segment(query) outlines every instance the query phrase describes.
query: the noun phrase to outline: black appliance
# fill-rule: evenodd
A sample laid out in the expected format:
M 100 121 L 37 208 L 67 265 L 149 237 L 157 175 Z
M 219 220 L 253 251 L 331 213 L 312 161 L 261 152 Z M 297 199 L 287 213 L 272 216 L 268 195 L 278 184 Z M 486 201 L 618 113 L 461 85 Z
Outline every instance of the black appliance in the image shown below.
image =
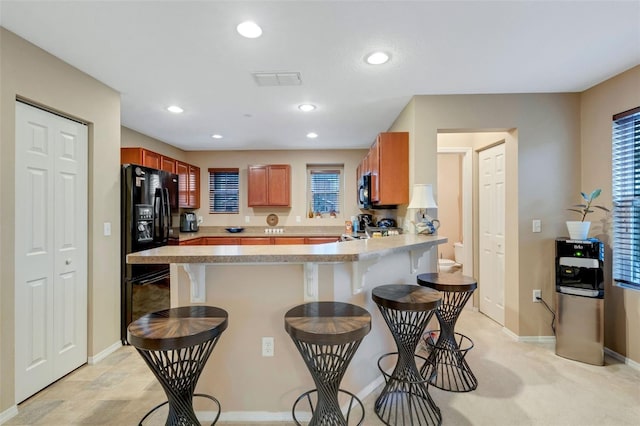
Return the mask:
M 364 231 L 366 227 L 374 225 L 373 224 L 373 216 L 370 214 L 359 214 L 358 217 L 359 226 L 358 227 L 359 230 Z
M 367 174 L 360 177 L 358 191 L 358 205 L 360 209 L 372 209 L 371 194 L 371 174 Z M 363 227 L 359 229 L 364 229 Z
M 556 240 L 556 313 L 557 317 L 556 338 L 556 354 L 560 356 L 574 360 L 596 365 L 604 365 L 604 275 L 603 271 L 604 255 L 604 244 L 597 239 L 579 240 L 571 240 L 563 238 Z
M 121 168 L 121 268 L 121 340 L 126 344 L 127 326 L 133 321 L 146 313 L 169 308 L 170 304 L 169 275 L 169 264 L 126 264 L 126 254 L 167 245 L 174 238 L 176 242 L 179 235 L 178 229 L 173 226 L 172 212 L 178 212 L 178 176 L 167 172 L 128 163 Z
M 180 217 L 180 232 L 198 232 L 198 226 L 196 214 L 192 212 L 183 212 Z

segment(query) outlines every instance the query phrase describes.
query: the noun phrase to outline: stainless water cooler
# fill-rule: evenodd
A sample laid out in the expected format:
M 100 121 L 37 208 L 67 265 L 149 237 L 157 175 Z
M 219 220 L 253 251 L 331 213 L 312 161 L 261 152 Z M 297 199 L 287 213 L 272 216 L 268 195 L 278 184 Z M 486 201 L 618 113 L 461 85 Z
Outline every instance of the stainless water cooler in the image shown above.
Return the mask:
M 604 365 L 604 281 L 603 276 L 604 246 L 602 242 L 596 239 L 580 240 L 570 240 L 564 238 L 556 240 L 556 313 L 557 317 L 556 338 L 556 354 L 560 356 L 574 360 L 596 365 Z

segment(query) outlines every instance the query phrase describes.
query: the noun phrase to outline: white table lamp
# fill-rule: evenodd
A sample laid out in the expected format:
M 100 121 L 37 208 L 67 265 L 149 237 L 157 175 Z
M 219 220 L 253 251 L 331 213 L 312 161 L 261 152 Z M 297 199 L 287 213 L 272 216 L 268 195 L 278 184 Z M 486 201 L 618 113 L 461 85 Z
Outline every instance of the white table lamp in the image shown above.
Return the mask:
M 433 188 L 431 184 L 414 184 L 414 186 L 411 200 L 407 208 L 410 209 L 417 209 L 416 220 L 415 224 L 417 233 L 422 233 L 433 234 L 439 226 L 439 221 L 430 217 L 426 212 L 426 209 L 433 208 L 438 208 L 433 196 Z

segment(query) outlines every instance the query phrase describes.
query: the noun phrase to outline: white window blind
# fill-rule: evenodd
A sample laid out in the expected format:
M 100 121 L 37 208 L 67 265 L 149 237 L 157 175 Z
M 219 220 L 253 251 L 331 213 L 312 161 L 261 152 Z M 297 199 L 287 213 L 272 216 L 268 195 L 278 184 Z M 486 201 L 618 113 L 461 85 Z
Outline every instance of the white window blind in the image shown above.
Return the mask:
M 612 192 L 614 209 L 613 214 L 613 279 L 618 285 L 640 289 L 640 107 L 613 116 L 612 159 L 612 176 L 613 188 Z
M 212 168 L 208 170 L 209 172 L 209 213 L 239 213 L 239 169 L 235 168 L 231 169 L 216 168 Z
M 308 201 L 310 208 L 314 213 L 329 214 L 333 212 L 337 215 L 342 211 L 343 199 L 343 166 L 330 165 L 326 166 L 316 165 L 307 165 L 307 175 Z

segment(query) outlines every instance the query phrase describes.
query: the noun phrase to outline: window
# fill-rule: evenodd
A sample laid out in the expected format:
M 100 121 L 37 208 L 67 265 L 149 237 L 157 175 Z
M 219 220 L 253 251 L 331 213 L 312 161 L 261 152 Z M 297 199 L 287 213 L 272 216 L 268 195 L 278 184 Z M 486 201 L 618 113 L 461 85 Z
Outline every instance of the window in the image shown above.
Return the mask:
M 613 188 L 612 192 L 614 209 L 613 214 L 613 278 L 616 283 L 622 286 L 640 289 L 640 107 L 613 116 L 613 133 L 612 176 Z
M 308 181 L 307 181 L 309 209 L 315 214 L 319 213 L 328 216 L 333 213 L 337 215 L 342 211 L 343 187 L 342 177 L 343 175 L 343 165 L 331 165 L 326 166 L 316 165 L 307 165 L 307 171 Z
M 235 168 L 209 168 L 209 213 L 239 213 L 239 169 Z

